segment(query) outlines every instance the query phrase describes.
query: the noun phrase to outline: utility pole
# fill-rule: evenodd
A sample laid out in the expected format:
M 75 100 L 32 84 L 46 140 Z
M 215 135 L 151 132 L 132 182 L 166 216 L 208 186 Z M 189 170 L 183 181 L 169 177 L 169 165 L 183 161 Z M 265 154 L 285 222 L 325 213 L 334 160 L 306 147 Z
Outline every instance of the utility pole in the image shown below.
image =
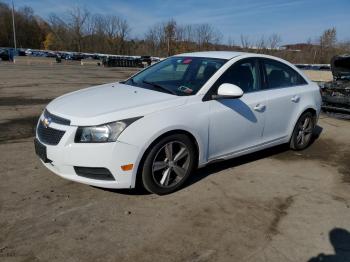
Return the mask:
M 170 36 L 168 36 L 167 41 L 167 55 L 170 56 Z
M 16 45 L 16 36 L 15 25 L 14 10 L 14 4 L 13 0 L 12 1 L 12 20 L 13 30 L 13 34 L 14 48 L 13 61 L 15 64 L 15 58 L 17 46 Z

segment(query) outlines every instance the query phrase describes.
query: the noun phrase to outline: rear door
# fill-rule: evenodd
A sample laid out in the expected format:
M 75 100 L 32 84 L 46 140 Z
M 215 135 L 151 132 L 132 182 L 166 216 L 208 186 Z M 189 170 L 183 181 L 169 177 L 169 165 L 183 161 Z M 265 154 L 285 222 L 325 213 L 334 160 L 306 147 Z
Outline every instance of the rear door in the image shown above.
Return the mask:
M 260 58 L 263 75 L 263 83 L 267 98 L 266 117 L 265 121 L 264 138 L 266 142 L 285 138 L 290 135 L 290 123 L 300 111 L 300 102 L 303 98 L 302 95 L 302 91 L 307 83 L 298 72 L 289 66 L 281 62 L 270 59 L 265 58 L 261 59 Z

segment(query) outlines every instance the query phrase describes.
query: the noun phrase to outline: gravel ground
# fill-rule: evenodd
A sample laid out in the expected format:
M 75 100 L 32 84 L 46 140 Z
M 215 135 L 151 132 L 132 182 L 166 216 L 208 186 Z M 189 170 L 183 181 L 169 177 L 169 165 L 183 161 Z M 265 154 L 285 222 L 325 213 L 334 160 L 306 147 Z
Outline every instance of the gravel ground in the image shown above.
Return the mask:
M 135 69 L 105 68 L 94 66 L 19 63 L 15 65 L 1 63 L 0 68 L 0 167 L 0 261 L 231 261 L 308 261 L 313 258 L 317 261 L 350 261 L 350 122 L 322 115 L 316 130 L 317 138 L 309 148 L 300 152 L 292 152 L 281 146 L 232 160 L 211 165 L 196 172 L 182 190 L 167 196 L 157 196 L 134 190 L 104 190 L 64 180 L 44 168 L 35 155 L 32 141 L 33 127 L 41 111 L 50 100 L 64 93 L 93 85 L 116 81 L 125 78 L 133 73 Z

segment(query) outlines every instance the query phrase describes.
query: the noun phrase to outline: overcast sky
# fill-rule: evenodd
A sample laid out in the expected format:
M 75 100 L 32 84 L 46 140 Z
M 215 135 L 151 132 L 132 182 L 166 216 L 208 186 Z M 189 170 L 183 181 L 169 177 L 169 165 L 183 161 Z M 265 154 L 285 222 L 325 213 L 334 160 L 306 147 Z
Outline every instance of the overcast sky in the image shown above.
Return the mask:
M 45 18 L 52 12 L 64 16 L 70 8 L 78 6 L 87 8 L 91 13 L 110 14 L 120 15 L 128 21 L 132 29 L 131 36 L 143 37 L 148 27 L 155 23 L 165 21 L 173 18 L 180 24 L 188 24 L 209 23 L 223 33 L 225 43 L 230 36 L 239 44 L 240 34 L 249 35 L 251 41 L 263 35 L 267 36 L 273 33 L 278 33 L 282 38 L 283 43 L 290 43 L 305 42 L 308 38 L 315 39 L 327 28 L 336 27 L 339 40 L 350 40 L 350 0 L 127 0 L 123 1 L 119 0 L 14 0 L 16 8 L 26 5 L 31 6 L 37 14 Z M 10 0 L 4 1 L 10 4 Z

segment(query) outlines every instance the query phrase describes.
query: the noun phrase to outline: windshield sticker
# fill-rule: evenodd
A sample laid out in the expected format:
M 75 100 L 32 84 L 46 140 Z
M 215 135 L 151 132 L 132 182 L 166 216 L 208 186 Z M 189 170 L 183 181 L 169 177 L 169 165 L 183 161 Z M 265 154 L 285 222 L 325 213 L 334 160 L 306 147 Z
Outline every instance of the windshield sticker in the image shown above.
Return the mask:
M 182 63 L 185 64 L 189 64 L 193 61 L 191 60 L 193 59 L 188 58 L 184 59 Z
M 190 94 L 194 91 L 193 90 L 185 86 L 181 86 L 177 89 L 180 91 L 185 93 Z

